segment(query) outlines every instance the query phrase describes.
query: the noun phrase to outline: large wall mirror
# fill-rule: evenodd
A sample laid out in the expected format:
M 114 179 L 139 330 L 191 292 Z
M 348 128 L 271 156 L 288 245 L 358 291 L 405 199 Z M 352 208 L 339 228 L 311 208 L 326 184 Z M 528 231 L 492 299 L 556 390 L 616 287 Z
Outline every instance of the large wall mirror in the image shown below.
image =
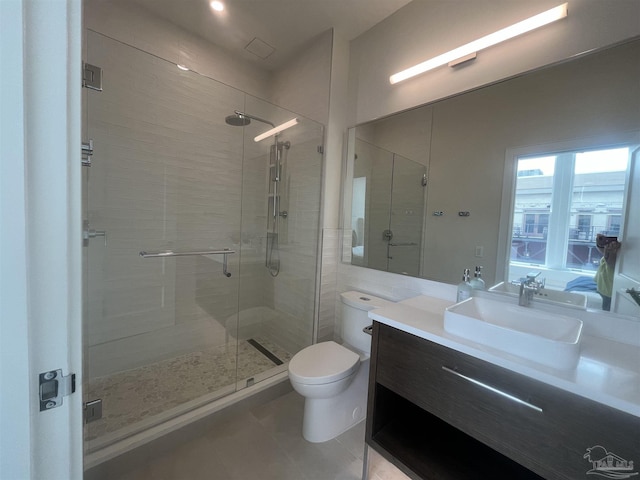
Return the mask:
M 533 269 L 547 279 L 547 288 L 559 291 L 581 288 L 591 308 L 602 309 L 601 298 L 593 289 L 593 277 L 602 256 L 595 243 L 598 232 L 621 240 L 622 246 L 617 257 L 615 293 L 640 285 L 640 243 L 639 166 L 635 166 L 640 139 L 640 39 L 628 42 L 485 87 L 352 128 L 349 133 L 344 200 L 344 222 L 343 262 L 454 284 L 459 283 L 464 269 L 482 266 L 486 285 L 515 281 Z M 640 309 L 628 296 L 618 295 L 610 310 L 638 317 Z

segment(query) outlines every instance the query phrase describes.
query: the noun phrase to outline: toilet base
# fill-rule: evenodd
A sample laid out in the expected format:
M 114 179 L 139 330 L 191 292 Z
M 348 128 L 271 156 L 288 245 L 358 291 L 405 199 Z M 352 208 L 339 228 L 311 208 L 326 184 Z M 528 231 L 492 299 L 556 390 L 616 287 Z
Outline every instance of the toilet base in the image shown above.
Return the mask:
M 314 443 L 324 442 L 332 439 L 343 433 L 363 420 L 366 415 L 366 410 L 369 366 L 370 360 L 363 361 L 354 379 L 347 389 L 334 397 L 326 398 L 305 398 L 303 425 L 303 437 L 308 441 Z

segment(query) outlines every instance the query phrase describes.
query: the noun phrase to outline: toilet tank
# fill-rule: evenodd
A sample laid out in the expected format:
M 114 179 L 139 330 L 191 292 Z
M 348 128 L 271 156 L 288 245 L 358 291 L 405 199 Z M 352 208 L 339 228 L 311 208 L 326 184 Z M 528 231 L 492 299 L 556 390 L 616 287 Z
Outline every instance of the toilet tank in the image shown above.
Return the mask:
M 374 296 L 355 291 L 341 292 L 342 308 L 342 321 L 341 334 L 343 341 L 363 352 L 370 353 L 371 347 L 371 336 L 363 332 L 363 328 L 372 324 L 372 320 L 368 318 L 368 312 L 376 308 L 390 305 L 394 303 Z

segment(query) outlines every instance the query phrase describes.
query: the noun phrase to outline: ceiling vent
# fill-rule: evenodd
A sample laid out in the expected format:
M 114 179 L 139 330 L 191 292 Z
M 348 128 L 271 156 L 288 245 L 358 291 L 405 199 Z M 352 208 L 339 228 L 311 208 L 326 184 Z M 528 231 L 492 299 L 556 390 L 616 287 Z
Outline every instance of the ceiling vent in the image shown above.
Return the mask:
M 246 50 L 262 59 L 268 58 L 276 49 L 260 39 L 256 37 L 245 47 L 245 51 Z

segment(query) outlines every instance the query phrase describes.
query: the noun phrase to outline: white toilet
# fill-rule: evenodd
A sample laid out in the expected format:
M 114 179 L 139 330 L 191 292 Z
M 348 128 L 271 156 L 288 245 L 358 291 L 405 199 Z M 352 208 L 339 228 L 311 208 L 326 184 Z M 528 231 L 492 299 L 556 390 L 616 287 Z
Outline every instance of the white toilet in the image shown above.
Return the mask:
M 365 418 L 371 343 L 371 335 L 364 332 L 363 328 L 370 326 L 372 322 L 368 317 L 368 311 L 393 303 L 361 292 L 350 291 L 341 294 L 342 304 L 342 323 L 341 334 L 343 341 L 342 345 L 332 341 L 323 342 L 309 346 L 297 353 L 289 362 L 289 377 L 294 389 L 305 398 L 303 426 L 303 435 L 306 440 L 314 443 L 327 441 L 341 434 Z

